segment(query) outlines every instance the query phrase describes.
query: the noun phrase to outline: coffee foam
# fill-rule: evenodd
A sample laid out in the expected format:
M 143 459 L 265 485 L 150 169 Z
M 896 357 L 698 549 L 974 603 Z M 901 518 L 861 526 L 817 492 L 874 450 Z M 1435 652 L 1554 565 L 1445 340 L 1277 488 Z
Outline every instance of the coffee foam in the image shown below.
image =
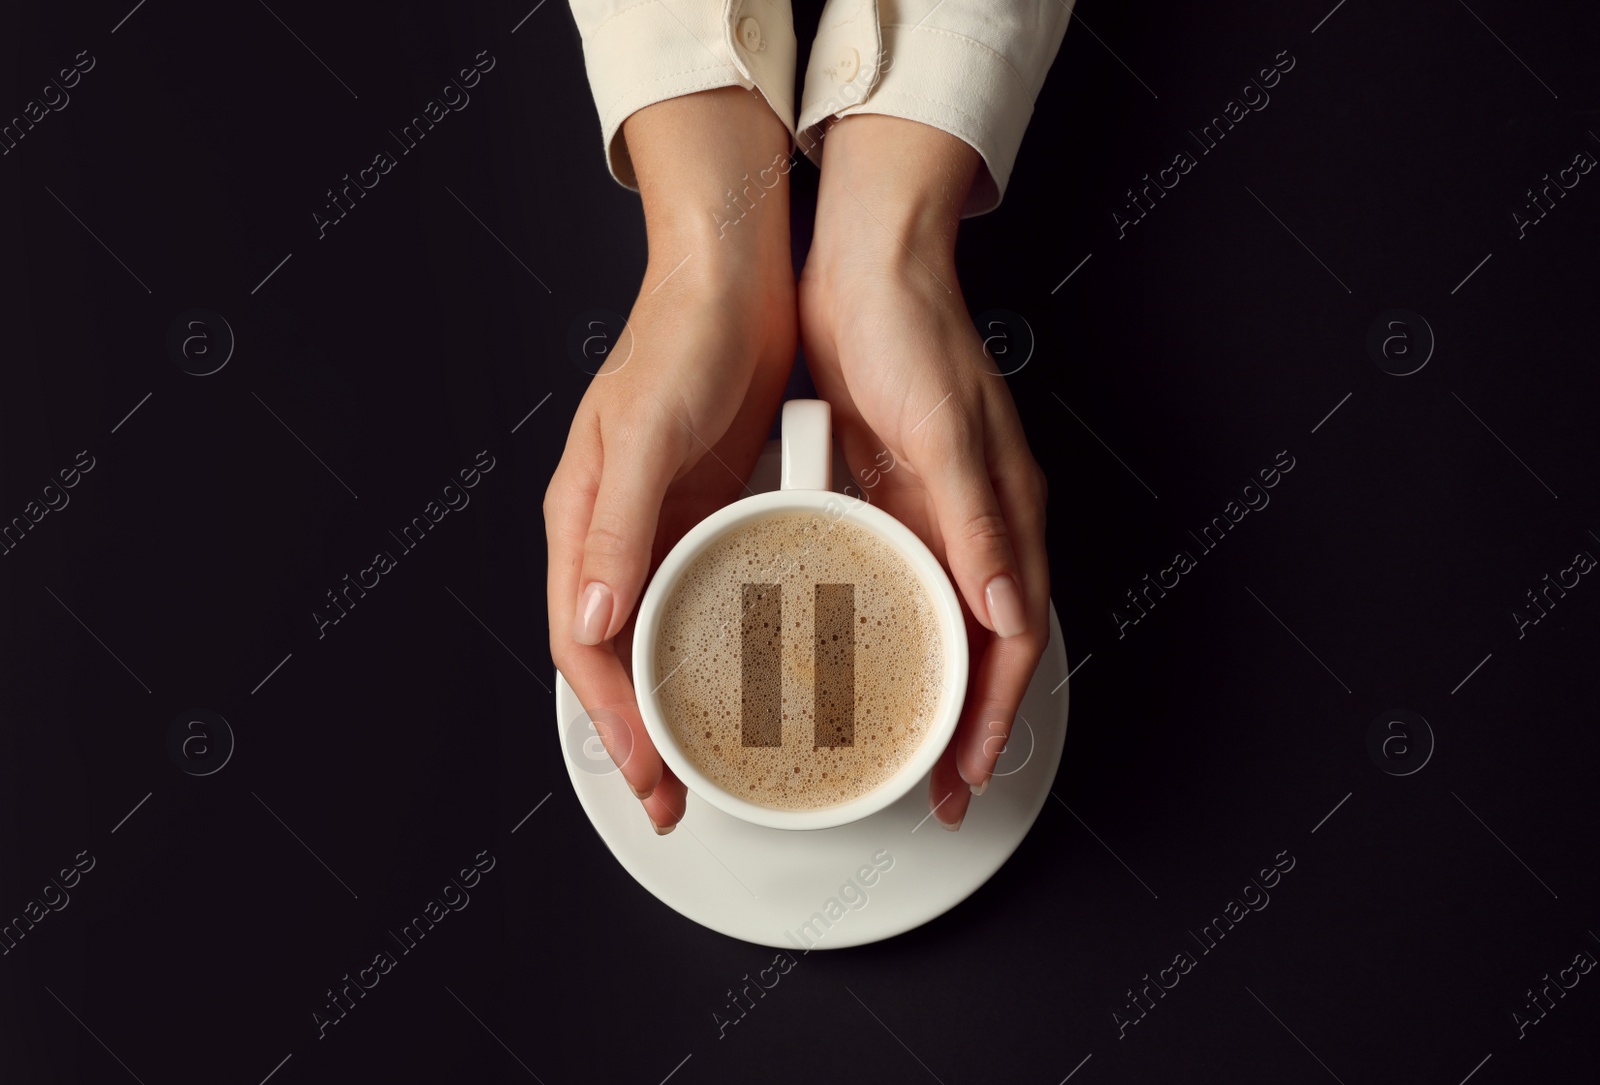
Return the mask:
M 741 525 L 715 541 L 687 567 L 666 605 L 656 643 L 656 695 L 667 724 L 689 760 L 720 787 L 751 802 L 780 809 L 818 809 L 860 797 L 892 776 L 924 742 L 939 706 L 945 677 L 940 621 L 932 599 L 915 571 L 888 543 L 866 528 L 818 513 L 782 513 Z

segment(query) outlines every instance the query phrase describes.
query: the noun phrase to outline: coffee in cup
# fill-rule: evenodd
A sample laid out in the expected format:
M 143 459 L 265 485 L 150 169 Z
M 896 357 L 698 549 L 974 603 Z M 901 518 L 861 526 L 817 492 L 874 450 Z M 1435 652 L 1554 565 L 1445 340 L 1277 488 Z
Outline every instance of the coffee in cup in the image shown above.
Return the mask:
M 869 793 L 896 775 L 924 744 L 938 719 L 947 680 L 940 612 L 916 570 L 890 542 L 862 524 L 818 510 L 795 510 L 761 516 L 736 525 L 705 546 L 685 569 L 663 607 L 655 645 L 654 698 L 682 754 L 713 784 L 751 803 L 780 810 L 814 810 L 838 805 Z
M 780 489 L 748 496 L 710 514 L 684 534 L 663 558 L 638 605 L 632 647 L 632 677 L 642 723 L 665 764 L 686 786 L 693 806 L 695 800 L 753 825 L 786 830 L 828 830 L 870 817 L 900 801 L 924 779 L 953 738 L 962 709 L 969 667 L 964 613 L 953 586 L 934 554 L 914 532 L 868 500 L 831 492 L 831 414 L 825 401 L 791 400 L 782 409 Z

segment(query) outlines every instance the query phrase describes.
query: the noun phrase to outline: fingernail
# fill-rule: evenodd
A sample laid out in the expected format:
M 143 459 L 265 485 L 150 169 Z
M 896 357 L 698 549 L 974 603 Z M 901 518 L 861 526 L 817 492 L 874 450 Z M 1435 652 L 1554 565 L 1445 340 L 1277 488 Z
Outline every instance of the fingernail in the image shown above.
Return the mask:
M 654 832 L 659 836 L 664 836 L 670 834 L 676 827 L 676 822 L 664 828 L 656 824 L 652 818 L 651 823 Z
M 970 785 L 971 794 L 975 796 L 980 796 L 984 794 L 988 787 L 992 777 L 985 779 L 981 784 L 975 785 Z
M 574 640 L 584 645 L 597 645 L 603 640 L 612 612 L 612 593 L 604 583 L 596 581 L 590 583 L 581 593 L 574 619 L 571 634 Z
M 649 798 L 653 794 L 654 788 L 643 790 L 633 787 L 630 782 L 629 786 L 638 800 L 643 801 Z
M 948 831 L 954 832 L 960 830 L 965 817 L 965 812 L 960 819 L 953 823 L 948 823 L 940 822 L 941 826 Z
M 1026 630 L 1026 620 L 1022 599 L 1016 581 L 1008 574 L 1000 574 L 991 579 L 984 591 L 985 601 L 994 631 L 1001 637 L 1015 636 Z

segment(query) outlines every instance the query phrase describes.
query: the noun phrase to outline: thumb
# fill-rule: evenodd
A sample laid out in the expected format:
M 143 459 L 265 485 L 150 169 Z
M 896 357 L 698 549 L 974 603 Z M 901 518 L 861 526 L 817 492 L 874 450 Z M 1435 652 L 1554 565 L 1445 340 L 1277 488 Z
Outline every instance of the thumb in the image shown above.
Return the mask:
M 641 594 L 647 576 L 663 498 L 681 460 L 680 451 L 665 432 L 657 431 L 624 444 L 621 456 L 612 448 L 605 449 L 603 471 L 585 539 L 571 634 L 574 641 L 592 646 L 611 639 L 621 630 Z
M 974 433 L 962 427 L 929 442 L 933 454 L 927 457 L 925 470 L 920 471 L 931 497 L 948 564 L 957 587 L 976 620 L 1000 637 L 1011 637 L 1027 631 L 1027 618 L 1010 531 L 989 477 L 983 448 L 973 446 Z

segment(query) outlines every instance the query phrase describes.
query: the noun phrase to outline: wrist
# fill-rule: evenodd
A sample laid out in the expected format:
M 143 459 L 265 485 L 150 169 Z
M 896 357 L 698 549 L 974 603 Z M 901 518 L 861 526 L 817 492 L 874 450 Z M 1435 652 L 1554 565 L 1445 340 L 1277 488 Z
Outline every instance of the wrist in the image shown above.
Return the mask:
M 826 133 L 813 251 L 824 265 L 837 268 L 871 266 L 891 267 L 919 261 L 931 266 L 953 267 L 955 243 L 962 209 L 982 158 L 962 139 L 923 123 L 879 114 L 856 114 L 838 120 Z
M 778 259 L 788 263 L 788 184 L 790 139 L 786 128 L 760 94 L 737 87 L 724 87 L 669 99 L 641 109 L 624 121 L 624 132 L 638 179 L 651 253 L 675 261 L 688 251 L 707 256 L 706 262 L 737 267 Z
M 786 196 L 769 193 L 760 207 L 747 213 L 742 221 L 719 227 L 708 215 L 658 220 L 647 224 L 647 261 L 641 292 L 668 306 L 698 298 L 723 308 L 763 313 L 793 310 L 795 279 L 790 248 Z
M 646 235 L 651 254 L 694 251 L 722 264 L 747 265 L 773 261 L 790 263 L 789 198 L 788 175 L 793 164 L 786 150 L 754 150 L 739 161 L 707 165 L 701 177 L 640 182 L 644 201 Z

